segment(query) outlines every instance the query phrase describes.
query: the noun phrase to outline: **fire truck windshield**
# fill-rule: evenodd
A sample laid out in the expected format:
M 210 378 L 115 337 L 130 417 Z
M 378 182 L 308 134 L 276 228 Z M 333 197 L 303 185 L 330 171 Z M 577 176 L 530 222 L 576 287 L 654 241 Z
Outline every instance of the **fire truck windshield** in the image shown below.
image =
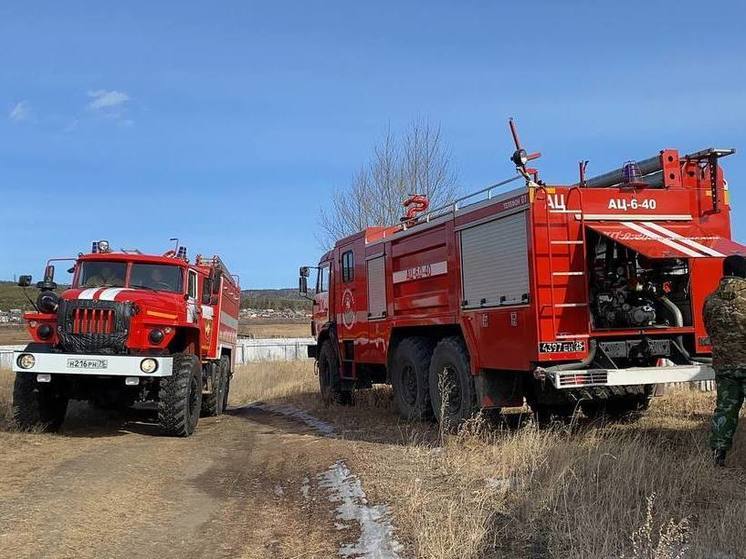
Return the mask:
M 129 287 L 135 289 L 144 289 L 177 293 L 183 293 L 183 275 L 182 268 L 174 265 L 118 262 L 110 261 L 85 261 L 80 264 L 78 287 L 83 288 L 108 287 Z M 126 281 L 128 265 L 131 269 L 129 275 L 129 282 Z
M 143 264 L 133 263 L 130 279 L 129 287 L 136 288 L 141 288 L 178 293 L 181 293 L 183 289 L 183 278 L 182 269 L 178 266 L 155 264 Z
M 122 262 L 92 261 L 90 262 L 82 262 L 78 282 L 79 287 L 91 288 L 92 287 L 125 287 L 127 263 Z

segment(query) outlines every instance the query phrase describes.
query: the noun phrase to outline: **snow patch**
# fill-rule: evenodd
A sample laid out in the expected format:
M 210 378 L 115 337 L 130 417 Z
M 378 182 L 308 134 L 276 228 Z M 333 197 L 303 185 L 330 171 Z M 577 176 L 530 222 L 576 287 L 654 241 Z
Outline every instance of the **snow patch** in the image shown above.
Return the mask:
M 330 424 L 313 416 L 310 414 L 289 404 L 269 404 L 262 402 L 255 402 L 245 407 L 256 409 L 285 416 L 299 421 L 314 429 L 325 436 L 332 436 L 336 434 L 334 427 Z
M 337 529 L 346 529 L 350 525 L 345 523 L 355 522 L 359 525 L 361 534 L 357 542 L 352 544 L 344 544 L 339 551 L 340 556 L 361 559 L 401 559 L 399 554 L 403 549 L 402 545 L 393 538 L 394 529 L 391 523 L 389 507 L 385 505 L 370 505 L 358 477 L 352 474 L 344 461 L 338 461 L 325 472 L 318 475 L 319 486 L 327 490 L 331 502 L 340 504 L 337 508 Z
M 304 477 L 303 480 L 302 485 L 300 489 L 302 495 L 305 501 L 309 501 L 310 499 L 310 491 L 311 487 L 310 485 L 310 481 L 308 477 Z

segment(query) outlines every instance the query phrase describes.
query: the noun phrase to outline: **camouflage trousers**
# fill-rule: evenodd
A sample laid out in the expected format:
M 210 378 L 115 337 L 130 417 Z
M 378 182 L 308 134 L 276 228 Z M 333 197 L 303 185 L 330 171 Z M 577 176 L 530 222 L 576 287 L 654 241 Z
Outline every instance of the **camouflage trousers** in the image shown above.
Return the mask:
M 739 413 L 746 397 L 746 369 L 724 369 L 716 371 L 717 401 L 712 423 L 712 427 L 710 444 L 713 449 L 720 450 L 729 450 L 738 424 Z

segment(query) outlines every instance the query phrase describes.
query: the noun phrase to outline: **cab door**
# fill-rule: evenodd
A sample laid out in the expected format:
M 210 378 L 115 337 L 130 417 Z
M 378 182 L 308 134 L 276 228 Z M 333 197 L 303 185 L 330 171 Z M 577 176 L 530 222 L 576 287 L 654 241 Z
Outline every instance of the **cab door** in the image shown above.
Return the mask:
M 331 262 L 322 262 L 317 271 L 317 277 L 312 311 L 313 329 L 314 337 L 330 322 L 330 306 L 329 308 L 331 278 L 330 274 L 331 270 Z
M 218 310 L 216 305 L 212 305 L 213 295 L 213 278 L 200 275 L 199 279 L 201 283 L 200 290 L 200 297 L 201 301 L 200 308 L 200 336 L 202 353 L 214 358 L 217 357 L 217 346 L 215 333 L 215 316 Z
M 368 332 L 367 309 L 367 295 L 365 277 L 364 240 L 360 238 L 338 248 L 335 270 L 337 277 L 335 281 L 335 303 L 337 330 L 340 343 L 340 353 L 343 365 L 343 376 L 348 377 L 354 377 L 354 368 L 352 364 L 356 361 L 356 353 L 367 338 Z

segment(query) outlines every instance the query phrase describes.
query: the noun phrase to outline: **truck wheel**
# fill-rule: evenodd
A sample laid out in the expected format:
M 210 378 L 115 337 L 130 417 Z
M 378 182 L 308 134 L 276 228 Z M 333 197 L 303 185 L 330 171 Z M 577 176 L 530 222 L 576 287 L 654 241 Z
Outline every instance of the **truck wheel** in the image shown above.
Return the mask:
M 43 384 L 37 383 L 36 374 L 22 373 L 17 373 L 14 385 L 12 410 L 14 422 L 18 428 L 25 430 L 38 429 L 44 431 L 57 431 L 63 424 L 67 409 L 69 398 L 61 392 L 55 383 Z
M 342 389 L 339 374 L 339 366 L 336 352 L 331 342 L 328 341 L 323 343 L 318 359 L 318 369 L 320 390 L 322 399 L 326 405 L 334 403 L 342 405 L 352 405 L 352 391 Z
M 395 403 L 399 414 L 403 418 L 421 420 L 432 417 L 432 410 L 428 385 L 429 369 L 433 351 L 431 342 L 425 337 L 410 337 L 403 340 L 396 349 L 392 363 L 391 378 Z
M 224 367 L 225 388 L 223 398 L 223 412 L 227 409 L 230 389 L 231 379 L 233 374 L 231 370 L 231 359 L 224 355 L 221 359 L 221 367 Z
M 455 427 L 476 413 L 476 392 L 473 378 L 471 374 L 469 360 L 466 348 L 463 341 L 457 337 L 448 337 L 441 340 L 435 347 L 429 369 L 429 389 L 433 412 L 437 420 L 447 428 Z
M 202 380 L 201 365 L 197 356 L 189 354 L 174 354 L 173 371 L 172 376 L 162 378 L 160 382 L 158 408 L 158 420 L 161 428 L 165 435 L 184 437 L 190 436 L 194 431 L 198 422 L 201 407 L 202 393 Z
M 219 363 L 215 366 L 217 370 L 215 374 L 216 376 L 212 392 L 203 394 L 202 399 L 201 416 L 218 416 L 223 413 L 227 399 L 227 392 L 228 374 L 227 357 L 222 357 Z

